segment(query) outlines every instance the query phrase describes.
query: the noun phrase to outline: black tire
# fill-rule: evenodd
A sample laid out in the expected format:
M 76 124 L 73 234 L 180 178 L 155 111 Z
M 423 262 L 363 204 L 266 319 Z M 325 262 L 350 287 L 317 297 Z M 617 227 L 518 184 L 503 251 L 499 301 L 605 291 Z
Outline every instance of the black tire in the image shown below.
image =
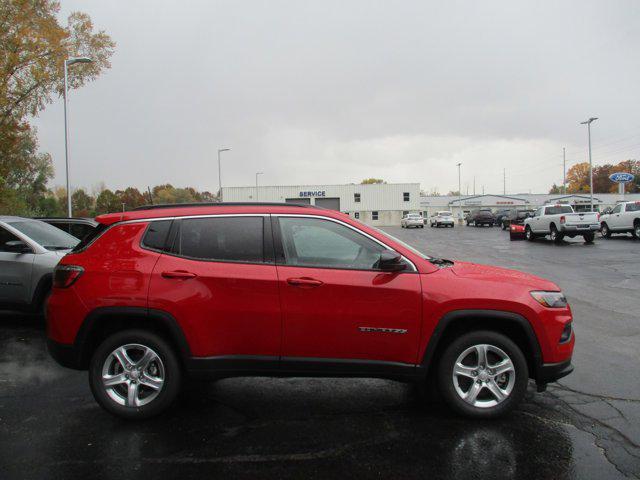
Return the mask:
M 611 238 L 611 232 L 606 222 L 603 222 L 601 225 L 601 233 L 602 237 L 607 238 Z
M 525 238 L 530 241 L 533 242 L 535 239 L 535 235 L 532 231 L 529 225 L 528 224 L 525 228 Z
M 593 243 L 595 238 L 595 233 L 593 232 L 589 233 L 587 233 L 583 235 L 584 242 L 587 243 Z
M 149 331 L 136 329 L 118 332 L 105 339 L 95 351 L 91 359 L 89 369 L 89 383 L 95 400 L 107 411 L 122 418 L 138 420 L 151 417 L 161 413 L 171 406 L 179 392 L 182 379 L 182 370 L 177 355 L 171 346 L 161 336 Z M 128 344 L 139 344 L 151 349 L 159 356 L 164 368 L 164 382 L 156 397 L 145 405 L 134 407 L 122 405 L 118 403 L 108 395 L 102 381 L 102 373 L 103 365 L 117 348 Z
M 634 228 L 632 232 L 633 237 L 637 239 L 640 239 L 640 221 L 636 220 L 634 224 Z
M 468 417 L 479 419 L 495 418 L 506 414 L 515 408 L 522 400 L 526 392 L 529 377 L 527 364 L 524 354 L 514 342 L 504 335 L 493 331 L 481 331 L 468 332 L 459 337 L 447 346 L 438 363 L 438 383 L 440 392 L 444 400 L 455 412 Z M 474 406 L 462 399 L 455 389 L 453 378 L 453 368 L 459 356 L 467 349 L 476 345 L 490 345 L 496 347 L 507 354 L 513 365 L 515 376 L 513 386 L 509 396 L 495 406 L 483 407 Z
M 551 224 L 550 229 L 550 238 L 553 242 L 557 244 L 562 242 L 564 236 L 559 232 L 554 224 Z
M 506 228 L 506 224 L 505 222 L 501 222 L 501 228 L 502 230 L 506 230 L 507 226 Z

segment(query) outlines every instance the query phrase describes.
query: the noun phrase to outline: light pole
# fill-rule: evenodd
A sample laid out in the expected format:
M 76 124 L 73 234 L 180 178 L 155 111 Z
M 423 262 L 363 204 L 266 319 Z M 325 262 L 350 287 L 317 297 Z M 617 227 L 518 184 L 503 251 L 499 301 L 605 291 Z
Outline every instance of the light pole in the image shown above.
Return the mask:
M 64 124 L 65 146 L 65 156 L 66 178 L 67 201 L 68 217 L 72 218 L 72 210 L 71 197 L 69 173 L 69 145 L 68 124 L 67 107 L 68 85 L 68 66 L 78 63 L 91 63 L 92 59 L 85 57 L 72 57 L 64 60 L 64 92 L 63 96 L 64 100 Z
M 256 203 L 258 200 L 258 176 L 264 174 L 264 172 L 256 172 L 255 176 L 256 192 Z
M 589 175 L 590 179 L 590 207 L 592 212 L 594 211 L 593 196 L 593 173 L 592 162 L 591 145 L 590 126 L 592 122 L 598 119 L 597 117 L 592 117 L 585 121 L 580 123 L 584 125 L 586 124 L 588 128 L 588 143 L 589 161 L 590 171 Z
M 219 183 L 219 201 L 222 202 L 222 196 L 221 171 L 221 155 L 220 157 L 221 152 L 229 151 L 232 149 L 228 148 L 217 149 L 218 163 Z
M 458 168 L 459 186 L 458 194 L 459 200 L 459 210 L 460 208 L 459 217 L 459 224 L 462 224 L 463 215 L 462 213 L 461 192 L 461 163 L 456 164 Z

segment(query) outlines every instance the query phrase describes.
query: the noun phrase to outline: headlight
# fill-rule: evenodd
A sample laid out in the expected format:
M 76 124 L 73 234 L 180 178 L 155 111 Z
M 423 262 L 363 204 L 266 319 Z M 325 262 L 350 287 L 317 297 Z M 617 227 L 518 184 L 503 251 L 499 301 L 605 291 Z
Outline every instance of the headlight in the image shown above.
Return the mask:
M 542 291 L 533 291 L 529 293 L 531 293 L 532 297 L 542 305 L 549 308 L 563 308 L 567 306 L 567 302 L 566 298 L 562 292 Z

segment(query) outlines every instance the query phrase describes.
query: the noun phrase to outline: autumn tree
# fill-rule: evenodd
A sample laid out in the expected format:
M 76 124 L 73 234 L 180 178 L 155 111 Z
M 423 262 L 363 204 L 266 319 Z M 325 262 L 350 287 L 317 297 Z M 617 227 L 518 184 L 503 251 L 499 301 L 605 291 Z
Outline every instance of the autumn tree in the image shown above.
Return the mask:
M 80 188 L 73 192 L 71 200 L 72 202 L 72 209 L 75 215 L 81 217 L 85 217 L 94 216 L 94 198 L 86 193 L 84 189 Z
M 69 88 L 77 88 L 94 79 L 105 69 L 110 67 L 109 61 L 114 49 L 114 42 L 102 31 L 95 31 L 89 16 L 83 13 L 75 12 L 68 17 L 66 27 L 58 23 L 59 2 L 54 0 L 1 0 L 0 5 L 0 212 L 28 214 L 37 210 L 47 182 L 54 175 L 49 155 L 37 153 L 36 133 L 27 122 L 28 117 L 37 115 L 55 96 L 63 94 L 63 71 L 65 59 L 74 56 L 89 56 L 94 62 L 86 64 L 79 64 L 69 70 Z
M 566 178 L 567 184 L 567 193 L 588 193 L 590 188 L 589 173 L 589 163 L 584 162 L 573 165 L 567 172 Z
M 137 188 L 133 187 L 128 187 L 123 191 L 118 189 L 115 193 L 119 199 L 121 206 L 124 204 L 125 209 L 131 209 L 147 204 L 145 198 Z
M 122 205 L 119 197 L 115 193 L 108 189 L 103 189 L 98 195 L 96 199 L 96 203 L 95 208 L 97 214 L 113 213 L 114 212 L 121 211 Z

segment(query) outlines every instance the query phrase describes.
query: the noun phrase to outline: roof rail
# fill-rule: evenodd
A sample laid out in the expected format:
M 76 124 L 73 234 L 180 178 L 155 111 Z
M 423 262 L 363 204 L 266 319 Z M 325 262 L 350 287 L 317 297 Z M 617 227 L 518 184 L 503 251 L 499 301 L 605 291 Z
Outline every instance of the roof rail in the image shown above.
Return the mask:
M 198 202 L 194 203 L 186 203 L 164 204 L 143 205 L 132 209 L 132 211 L 163 209 L 189 207 L 215 207 L 238 206 L 279 206 L 292 207 L 315 208 L 320 208 L 310 204 L 275 202 Z

